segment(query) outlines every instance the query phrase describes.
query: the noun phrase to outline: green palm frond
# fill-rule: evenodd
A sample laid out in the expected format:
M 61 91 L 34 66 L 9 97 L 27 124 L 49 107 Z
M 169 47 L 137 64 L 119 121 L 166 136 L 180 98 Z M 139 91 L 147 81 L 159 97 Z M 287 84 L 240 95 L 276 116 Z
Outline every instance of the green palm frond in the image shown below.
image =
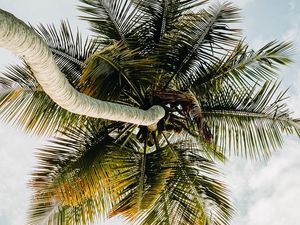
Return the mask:
M 254 83 L 262 83 L 276 78 L 279 70 L 279 66 L 286 65 L 291 62 L 290 56 L 292 51 L 292 44 L 288 42 L 282 42 L 272 41 L 256 51 L 252 50 L 243 42 L 237 45 L 235 49 L 229 55 L 224 57 L 219 63 L 212 64 L 206 68 L 200 66 L 197 71 L 196 78 L 189 81 L 192 83 L 191 88 L 200 96 L 208 91 L 209 89 L 212 93 L 224 84 L 232 86 L 232 88 L 238 88 L 242 86 L 246 88 Z
M 97 219 L 106 219 L 114 201 L 110 198 L 109 179 L 111 171 L 109 165 L 105 165 L 105 158 L 108 152 L 115 149 L 114 139 L 108 136 L 109 132 L 117 128 L 119 124 L 113 124 L 106 126 L 98 125 L 98 127 L 91 126 L 86 130 L 75 128 L 68 130 L 63 137 L 58 137 L 52 140 L 49 145 L 42 148 L 37 153 L 39 165 L 33 175 L 31 185 L 34 191 L 32 201 L 31 208 L 29 212 L 29 221 L 35 224 L 41 224 L 43 223 L 56 225 L 57 221 L 67 221 L 67 224 L 84 224 L 89 223 Z M 59 224 L 65 224 L 61 222 Z
M 98 212 L 103 211 L 109 209 L 109 205 L 105 203 L 105 197 L 102 195 L 97 198 L 93 199 L 87 199 L 79 205 L 75 207 L 65 206 L 67 205 L 62 206 L 57 203 L 55 203 L 55 199 L 50 199 L 46 196 L 51 194 L 44 191 L 43 195 L 36 196 L 33 209 L 31 209 L 31 218 L 28 219 L 28 224 L 37 225 L 45 224 L 50 225 L 65 225 L 90 224 L 94 222 L 103 221 L 107 218 Z
M 143 12 L 143 17 L 145 22 L 139 26 L 138 31 L 139 37 L 139 41 L 142 46 L 143 51 L 147 52 L 152 49 L 155 45 L 159 43 L 164 36 L 166 34 L 170 32 L 175 29 L 179 19 L 182 15 L 190 12 L 206 2 L 206 0 L 202 1 L 196 0 L 189 1 L 175 0 L 154 0 L 146 1 L 134 0 L 133 2 L 137 4 L 139 10 Z
M 227 198 L 228 192 L 222 181 L 217 179 L 220 175 L 214 164 L 198 155 L 199 149 L 191 149 L 186 146 L 185 143 L 177 143 L 173 145 L 168 145 L 168 150 L 177 159 L 173 164 L 174 173 L 172 177 L 170 177 L 167 187 L 153 206 L 152 208 L 147 211 L 141 213 L 135 224 L 209 224 L 229 224 L 229 219 L 233 212 L 230 200 Z
M 142 58 L 138 56 L 139 52 L 138 50 L 131 50 L 121 43 L 116 43 L 94 53 L 91 57 L 87 59 L 85 63 L 88 66 L 83 70 L 83 75 L 80 81 L 80 90 L 85 93 L 96 98 L 111 100 L 122 99 L 122 95 L 126 94 L 136 96 L 138 104 L 142 104 L 144 100 L 142 95 L 143 91 L 141 88 L 149 86 L 156 80 L 154 67 L 153 69 L 154 60 L 150 58 Z M 133 93 L 127 93 L 131 91 Z
M 168 165 L 172 158 L 164 149 L 150 153 L 143 153 L 143 148 L 137 140 L 130 140 L 130 136 L 131 131 L 126 128 L 123 129 L 129 131 L 129 136 L 122 137 L 122 135 L 117 136 L 113 133 L 116 129 L 120 129 L 119 123 L 97 128 L 92 126 L 88 130 L 72 129 L 65 133 L 65 137 L 58 137 L 52 140 L 50 145 L 39 150 L 38 154 L 39 162 L 39 166 L 33 176 L 32 187 L 33 185 L 34 193 L 30 215 L 30 221 L 34 221 L 36 225 L 41 221 L 57 221 L 56 218 L 62 218 L 63 221 L 67 221 L 71 224 L 76 224 L 75 221 L 92 221 L 98 216 L 101 218 L 107 218 L 109 212 L 109 216 L 120 214 L 124 215 L 128 220 L 132 220 L 140 210 L 149 208 L 156 200 L 164 189 L 172 170 Z M 79 211 L 82 215 L 73 214 Z M 92 205 L 87 208 L 87 204 Z
M 265 158 L 270 156 L 271 152 L 282 146 L 284 134 L 300 134 L 300 131 L 291 117 L 284 100 L 286 100 L 286 91 L 278 92 L 279 84 L 273 83 L 266 83 L 261 87 L 256 85 L 248 91 L 242 91 L 229 89 L 225 89 L 216 94 L 209 96 L 206 103 L 203 103 L 204 114 L 207 122 L 212 132 L 213 139 L 215 144 L 221 147 L 222 150 L 232 152 L 237 155 L 242 155 L 246 157 L 257 158 L 263 157 Z
M 153 24 L 161 23 L 157 30 L 164 30 L 163 25 L 167 28 L 172 28 L 165 30 L 171 31 L 175 24 L 182 15 L 190 13 L 197 10 L 197 8 L 207 2 L 209 0 L 192 0 L 188 1 L 184 0 L 156 0 L 158 1 L 153 0 L 145 1 L 133 0 L 134 3 L 139 6 L 139 10 L 140 10 L 150 17 L 149 20 L 153 20 Z
M 124 155 L 124 148 L 118 153 L 112 153 L 108 158 L 117 165 L 117 169 L 122 171 L 112 177 L 112 183 L 117 187 L 115 191 L 119 197 L 118 202 L 112 207 L 111 216 L 120 214 L 129 221 L 135 220 L 140 212 L 151 208 L 154 203 L 160 196 L 166 187 L 168 180 L 172 175 L 173 170 L 171 166 L 174 158 L 164 147 L 153 152 L 147 153 L 146 150 L 150 150 L 146 148 L 143 152 L 139 152 L 139 154 L 134 154 L 134 158 L 131 151 L 131 155 Z M 122 169 L 121 165 L 126 165 L 123 170 Z M 127 165 L 123 163 L 127 161 Z
M 229 3 L 211 5 L 208 10 L 203 10 L 198 13 L 183 15 L 178 24 L 176 30 L 164 38 L 156 50 L 160 54 L 158 56 L 163 68 L 167 71 L 172 73 L 171 77 L 167 80 L 165 87 L 166 87 L 173 81 L 178 85 L 184 85 L 189 84 L 195 73 L 198 67 L 206 66 L 210 63 L 215 63 L 219 61 L 221 57 L 231 52 L 239 40 L 240 32 L 238 29 L 231 28 L 226 24 L 234 23 L 239 20 L 239 9 L 236 8 Z
M 139 13 L 138 8 L 134 6 L 131 0 L 116 0 L 112 1 L 108 0 L 81 0 L 79 1 L 84 4 L 79 6 L 80 11 L 84 12 L 88 16 L 81 16 L 80 18 L 89 22 L 91 26 L 91 30 L 100 38 L 99 43 L 110 44 L 115 41 L 121 41 L 129 45 L 130 39 L 134 33 L 135 34 L 134 30 L 143 20 L 143 15 Z
M 40 24 L 35 30 L 43 39 L 47 44 L 52 52 L 54 58 L 61 70 L 66 76 L 70 83 L 76 86 L 82 73 L 82 68 L 85 67 L 84 63 L 87 58 L 95 52 L 98 46 L 95 40 L 89 39 L 88 38 L 84 40 L 79 32 L 75 33 L 72 30 L 69 23 L 67 21 L 63 21 L 62 20 L 59 31 L 52 25 L 45 26 Z
M 166 198 L 165 191 L 170 190 L 171 206 L 176 205 L 169 219 L 175 222 L 184 221 L 185 224 L 193 224 L 193 222 L 207 220 L 208 215 L 214 213 L 213 209 L 204 212 L 204 206 L 199 204 L 200 199 L 209 202 L 219 198 L 214 196 L 207 190 L 196 190 L 200 184 L 194 184 L 196 178 L 202 170 L 212 174 L 216 172 L 210 163 L 201 156 L 201 151 L 188 145 L 181 143 L 168 144 L 158 149 L 146 148 L 132 135 L 130 130 L 126 129 L 129 133 L 123 137 L 115 135 L 121 124 L 113 124 L 106 126 L 92 127 L 87 130 L 73 129 L 65 133 L 66 137 L 58 137 L 52 140 L 51 144 L 38 151 L 39 166 L 33 176 L 32 184 L 34 191 L 29 220 L 34 224 L 39 224 L 43 221 L 52 224 L 64 224 L 67 220 L 67 224 L 87 223 L 99 219 L 105 219 L 108 215 L 112 216 L 121 214 L 129 221 L 137 221 L 143 218 L 143 211 L 151 210 L 160 203 L 162 197 Z M 216 193 L 221 190 L 222 185 L 215 180 L 199 176 L 199 182 L 209 188 L 217 188 Z M 188 162 L 189 160 L 191 164 L 188 170 L 183 164 Z M 182 213 L 182 219 L 175 218 L 178 213 Z M 191 186 L 194 192 L 190 194 Z M 194 170 L 198 166 L 202 169 Z M 189 211 L 195 214 L 189 215 Z M 201 210 L 205 215 L 200 214 Z

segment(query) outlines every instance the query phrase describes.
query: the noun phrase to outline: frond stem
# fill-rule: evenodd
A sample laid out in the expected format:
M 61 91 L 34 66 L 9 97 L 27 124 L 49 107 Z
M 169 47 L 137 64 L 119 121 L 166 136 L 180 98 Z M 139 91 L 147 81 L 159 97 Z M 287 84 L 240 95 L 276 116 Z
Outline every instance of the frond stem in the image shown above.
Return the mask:
M 147 143 L 149 134 L 148 130 L 147 132 L 144 144 L 144 149 L 142 157 L 141 168 L 141 173 L 140 180 L 139 192 L 138 199 L 139 199 L 138 206 L 139 211 L 141 208 L 141 204 L 143 196 L 144 187 L 145 179 L 146 162 L 146 156 L 148 147 Z
M 176 157 L 179 162 L 179 167 L 181 171 L 181 172 L 186 180 L 190 186 L 194 195 L 197 200 L 197 202 L 198 208 L 202 210 L 202 213 L 204 216 L 203 211 L 203 204 L 201 198 L 200 199 L 199 194 L 190 178 L 186 173 L 186 172 L 183 168 L 182 162 L 181 162 L 180 158 L 170 142 L 164 133 L 163 131 L 162 134 L 168 145 L 169 146 L 170 146 L 171 151 L 175 157 Z
M 120 25 L 118 23 L 115 19 L 108 7 L 104 1 L 105 0 L 99 0 L 99 2 L 104 8 L 108 15 L 110 19 L 113 23 L 114 24 L 117 31 L 122 41 L 127 44 L 127 42 L 123 33 L 120 28 Z
M 204 31 L 203 32 L 199 37 L 197 41 L 194 45 L 192 50 L 189 53 L 184 59 L 180 65 L 178 70 L 172 76 L 168 81 L 164 87 L 164 89 L 166 89 L 174 78 L 177 76 L 184 66 L 190 59 L 195 52 L 203 42 L 205 39 L 205 38 L 213 26 L 216 20 L 220 15 L 221 11 L 222 13 L 222 9 L 221 7 L 211 20 Z

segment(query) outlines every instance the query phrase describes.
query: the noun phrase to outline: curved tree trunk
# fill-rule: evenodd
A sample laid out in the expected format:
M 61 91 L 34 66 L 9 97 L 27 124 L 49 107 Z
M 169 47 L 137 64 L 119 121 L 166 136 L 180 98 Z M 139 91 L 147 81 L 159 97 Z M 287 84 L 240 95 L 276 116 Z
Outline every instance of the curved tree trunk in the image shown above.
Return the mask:
M 109 120 L 126 122 L 140 125 L 149 126 L 155 124 L 164 116 L 165 112 L 161 106 L 153 106 L 149 109 L 145 111 L 140 109 L 119 104 L 98 100 L 79 92 L 71 86 L 56 64 L 50 50 L 44 41 L 28 26 L 22 21 L 17 18 L 13 15 L 5 11 L 0 9 L 0 47 L 7 49 L 25 60 L 31 68 L 37 80 L 45 92 L 56 103 L 63 108 L 73 113 L 84 115 L 91 117 L 100 118 Z

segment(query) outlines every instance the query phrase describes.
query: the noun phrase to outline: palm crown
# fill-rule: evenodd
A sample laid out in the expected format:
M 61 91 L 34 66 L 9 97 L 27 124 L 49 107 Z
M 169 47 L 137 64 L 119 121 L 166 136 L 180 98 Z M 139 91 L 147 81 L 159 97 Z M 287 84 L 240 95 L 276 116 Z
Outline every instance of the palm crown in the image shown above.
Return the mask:
M 119 103 L 141 109 L 147 109 L 154 105 L 162 106 L 166 113 L 158 123 L 148 127 L 115 121 L 110 121 L 73 114 L 55 104 L 43 91 L 34 77 L 34 73 L 26 62 L 21 66 L 11 66 L 1 79 L 0 83 L 4 91 L 1 98 L 0 111 L 2 118 L 24 128 L 29 132 L 47 135 L 57 133 L 48 145 L 38 150 L 39 164 L 33 174 L 31 185 L 34 191 L 29 217 L 29 224 L 88 224 L 98 219 L 104 219 L 110 216 L 119 215 L 136 224 L 229 224 L 234 210 L 226 187 L 215 163 L 224 160 L 232 154 L 253 158 L 266 158 L 281 145 L 285 134 L 300 134 L 297 120 L 291 119 L 285 103 L 286 91 L 278 91 L 280 83 L 276 82 L 279 66 L 290 63 L 291 43 L 272 41 L 256 51 L 250 49 L 241 36 L 241 32 L 235 25 L 239 20 L 239 10 L 230 3 L 203 5 L 207 1 L 191 0 L 141 0 L 82 0 L 79 9 L 85 14 L 81 18 L 89 22 L 94 36 L 84 41 L 79 33 L 73 34 L 67 22 L 62 22 L 60 30 L 52 26 L 40 26 L 34 30 L 45 40 L 51 50 L 57 64 L 72 85 L 81 92 L 98 99 Z

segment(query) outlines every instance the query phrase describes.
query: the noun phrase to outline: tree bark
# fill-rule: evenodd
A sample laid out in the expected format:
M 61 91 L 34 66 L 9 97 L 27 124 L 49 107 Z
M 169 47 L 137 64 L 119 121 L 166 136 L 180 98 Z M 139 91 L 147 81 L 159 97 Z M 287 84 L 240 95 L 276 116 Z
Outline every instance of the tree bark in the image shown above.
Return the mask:
M 140 125 L 149 126 L 157 123 L 165 114 L 163 107 L 156 105 L 147 110 L 143 110 L 129 106 L 98 100 L 79 92 L 73 88 L 58 67 L 52 55 L 51 51 L 41 37 L 37 35 L 34 30 L 13 15 L 1 9 L 0 10 L 0 47 L 7 49 L 25 60 L 29 65 L 34 73 L 35 77 L 45 92 L 56 103 L 63 108 L 73 113 L 91 117 L 124 122 Z

